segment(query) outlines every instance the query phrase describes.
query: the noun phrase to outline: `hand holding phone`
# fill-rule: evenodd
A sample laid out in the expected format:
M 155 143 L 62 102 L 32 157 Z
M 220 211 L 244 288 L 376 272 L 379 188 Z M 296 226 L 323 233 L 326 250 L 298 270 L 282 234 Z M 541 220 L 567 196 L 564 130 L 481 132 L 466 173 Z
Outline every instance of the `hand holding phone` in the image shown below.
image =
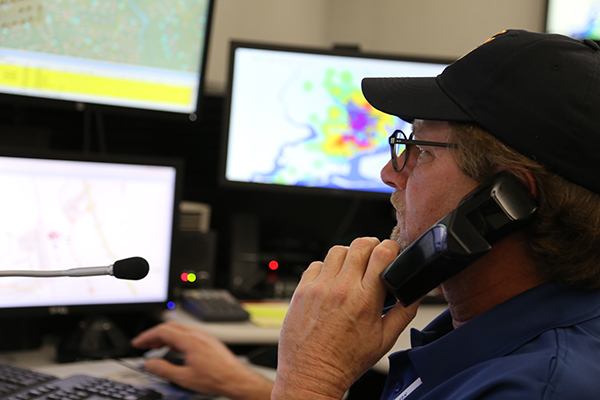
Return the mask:
M 531 217 L 537 209 L 536 203 L 529 189 L 517 177 L 506 171 L 502 171 L 467 194 L 458 206 L 439 221 L 401 253 L 379 276 L 391 294 L 406 307 L 424 296 L 447 279 L 465 269 L 473 262 L 491 250 L 493 242 L 523 226 Z

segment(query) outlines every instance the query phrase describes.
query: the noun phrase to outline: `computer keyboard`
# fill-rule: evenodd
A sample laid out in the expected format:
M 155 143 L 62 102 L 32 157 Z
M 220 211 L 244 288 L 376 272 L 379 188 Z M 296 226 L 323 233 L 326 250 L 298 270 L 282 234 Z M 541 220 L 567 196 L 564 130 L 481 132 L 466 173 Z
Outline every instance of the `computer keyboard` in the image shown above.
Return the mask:
M 245 321 L 249 319 L 249 314 L 229 291 L 221 289 L 198 289 L 194 290 L 188 290 L 183 292 L 183 308 L 195 316 L 203 321 L 207 321 L 214 322 L 218 321 L 222 322 L 233 321 Z
M 84 375 L 76 375 L 66 378 L 59 378 L 43 373 L 11 365 L 0 363 L 0 400 L 7 400 L 130 400 L 157 400 L 162 398 L 162 394 L 154 390 L 135 386 L 111 380 Z
M 0 396 L 5 397 L 17 392 L 43 384 L 43 383 L 57 379 L 56 377 L 46 374 L 29 370 L 22 368 L 5 364 L 0 364 Z

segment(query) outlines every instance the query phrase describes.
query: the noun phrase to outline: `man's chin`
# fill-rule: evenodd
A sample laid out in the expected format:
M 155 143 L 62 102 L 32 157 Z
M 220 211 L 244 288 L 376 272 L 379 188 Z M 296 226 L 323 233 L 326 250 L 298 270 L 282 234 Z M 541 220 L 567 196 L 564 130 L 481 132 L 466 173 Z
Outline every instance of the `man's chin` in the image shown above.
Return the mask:
M 396 227 L 395 227 L 392 232 L 390 236 L 390 240 L 391 239 L 398 243 L 400 247 L 400 251 L 404 251 L 410 244 L 410 241 L 406 238 L 402 236 L 400 230 Z

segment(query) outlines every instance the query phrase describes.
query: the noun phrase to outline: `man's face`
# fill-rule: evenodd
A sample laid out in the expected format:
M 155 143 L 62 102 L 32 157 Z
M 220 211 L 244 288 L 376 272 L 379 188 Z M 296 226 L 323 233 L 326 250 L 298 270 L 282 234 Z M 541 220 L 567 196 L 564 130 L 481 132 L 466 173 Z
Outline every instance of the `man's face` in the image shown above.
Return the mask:
M 462 198 L 479 184 L 476 181 L 468 177 L 459 169 L 452 156 L 450 148 L 429 146 L 416 146 L 412 145 L 409 152 L 409 157 L 403 170 L 398 173 L 393 170 L 390 160 L 381 172 L 382 181 L 395 189 L 391 197 L 391 202 L 396 210 L 397 224 L 392 233 L 391 238 L 399 243 L 403 249 L 415 240 L 435 223 L 457 206 Z M 439 142 L 448 142 L 450 127 L 448 122 L 415 120 L 413 125 L 414 139 Z

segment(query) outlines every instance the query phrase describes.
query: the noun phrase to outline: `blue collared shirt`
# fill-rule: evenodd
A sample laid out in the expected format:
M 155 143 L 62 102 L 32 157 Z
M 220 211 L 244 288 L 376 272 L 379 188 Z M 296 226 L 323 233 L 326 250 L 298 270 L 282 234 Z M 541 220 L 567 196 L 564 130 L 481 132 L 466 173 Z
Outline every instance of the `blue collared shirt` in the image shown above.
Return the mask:
M 536 287 L 509 300 L 480 315 L 456 329 L 452 328 L 451 314 L 446 310 L 422 331 L 412 330 L 411 335 L 412 349 L 390 355 L 390 369 L 382 399 L 465 400 L 469 399 L 502 400 L 575 400 L 600 399 L 600 292 L 585 291 L 550 283 Z

